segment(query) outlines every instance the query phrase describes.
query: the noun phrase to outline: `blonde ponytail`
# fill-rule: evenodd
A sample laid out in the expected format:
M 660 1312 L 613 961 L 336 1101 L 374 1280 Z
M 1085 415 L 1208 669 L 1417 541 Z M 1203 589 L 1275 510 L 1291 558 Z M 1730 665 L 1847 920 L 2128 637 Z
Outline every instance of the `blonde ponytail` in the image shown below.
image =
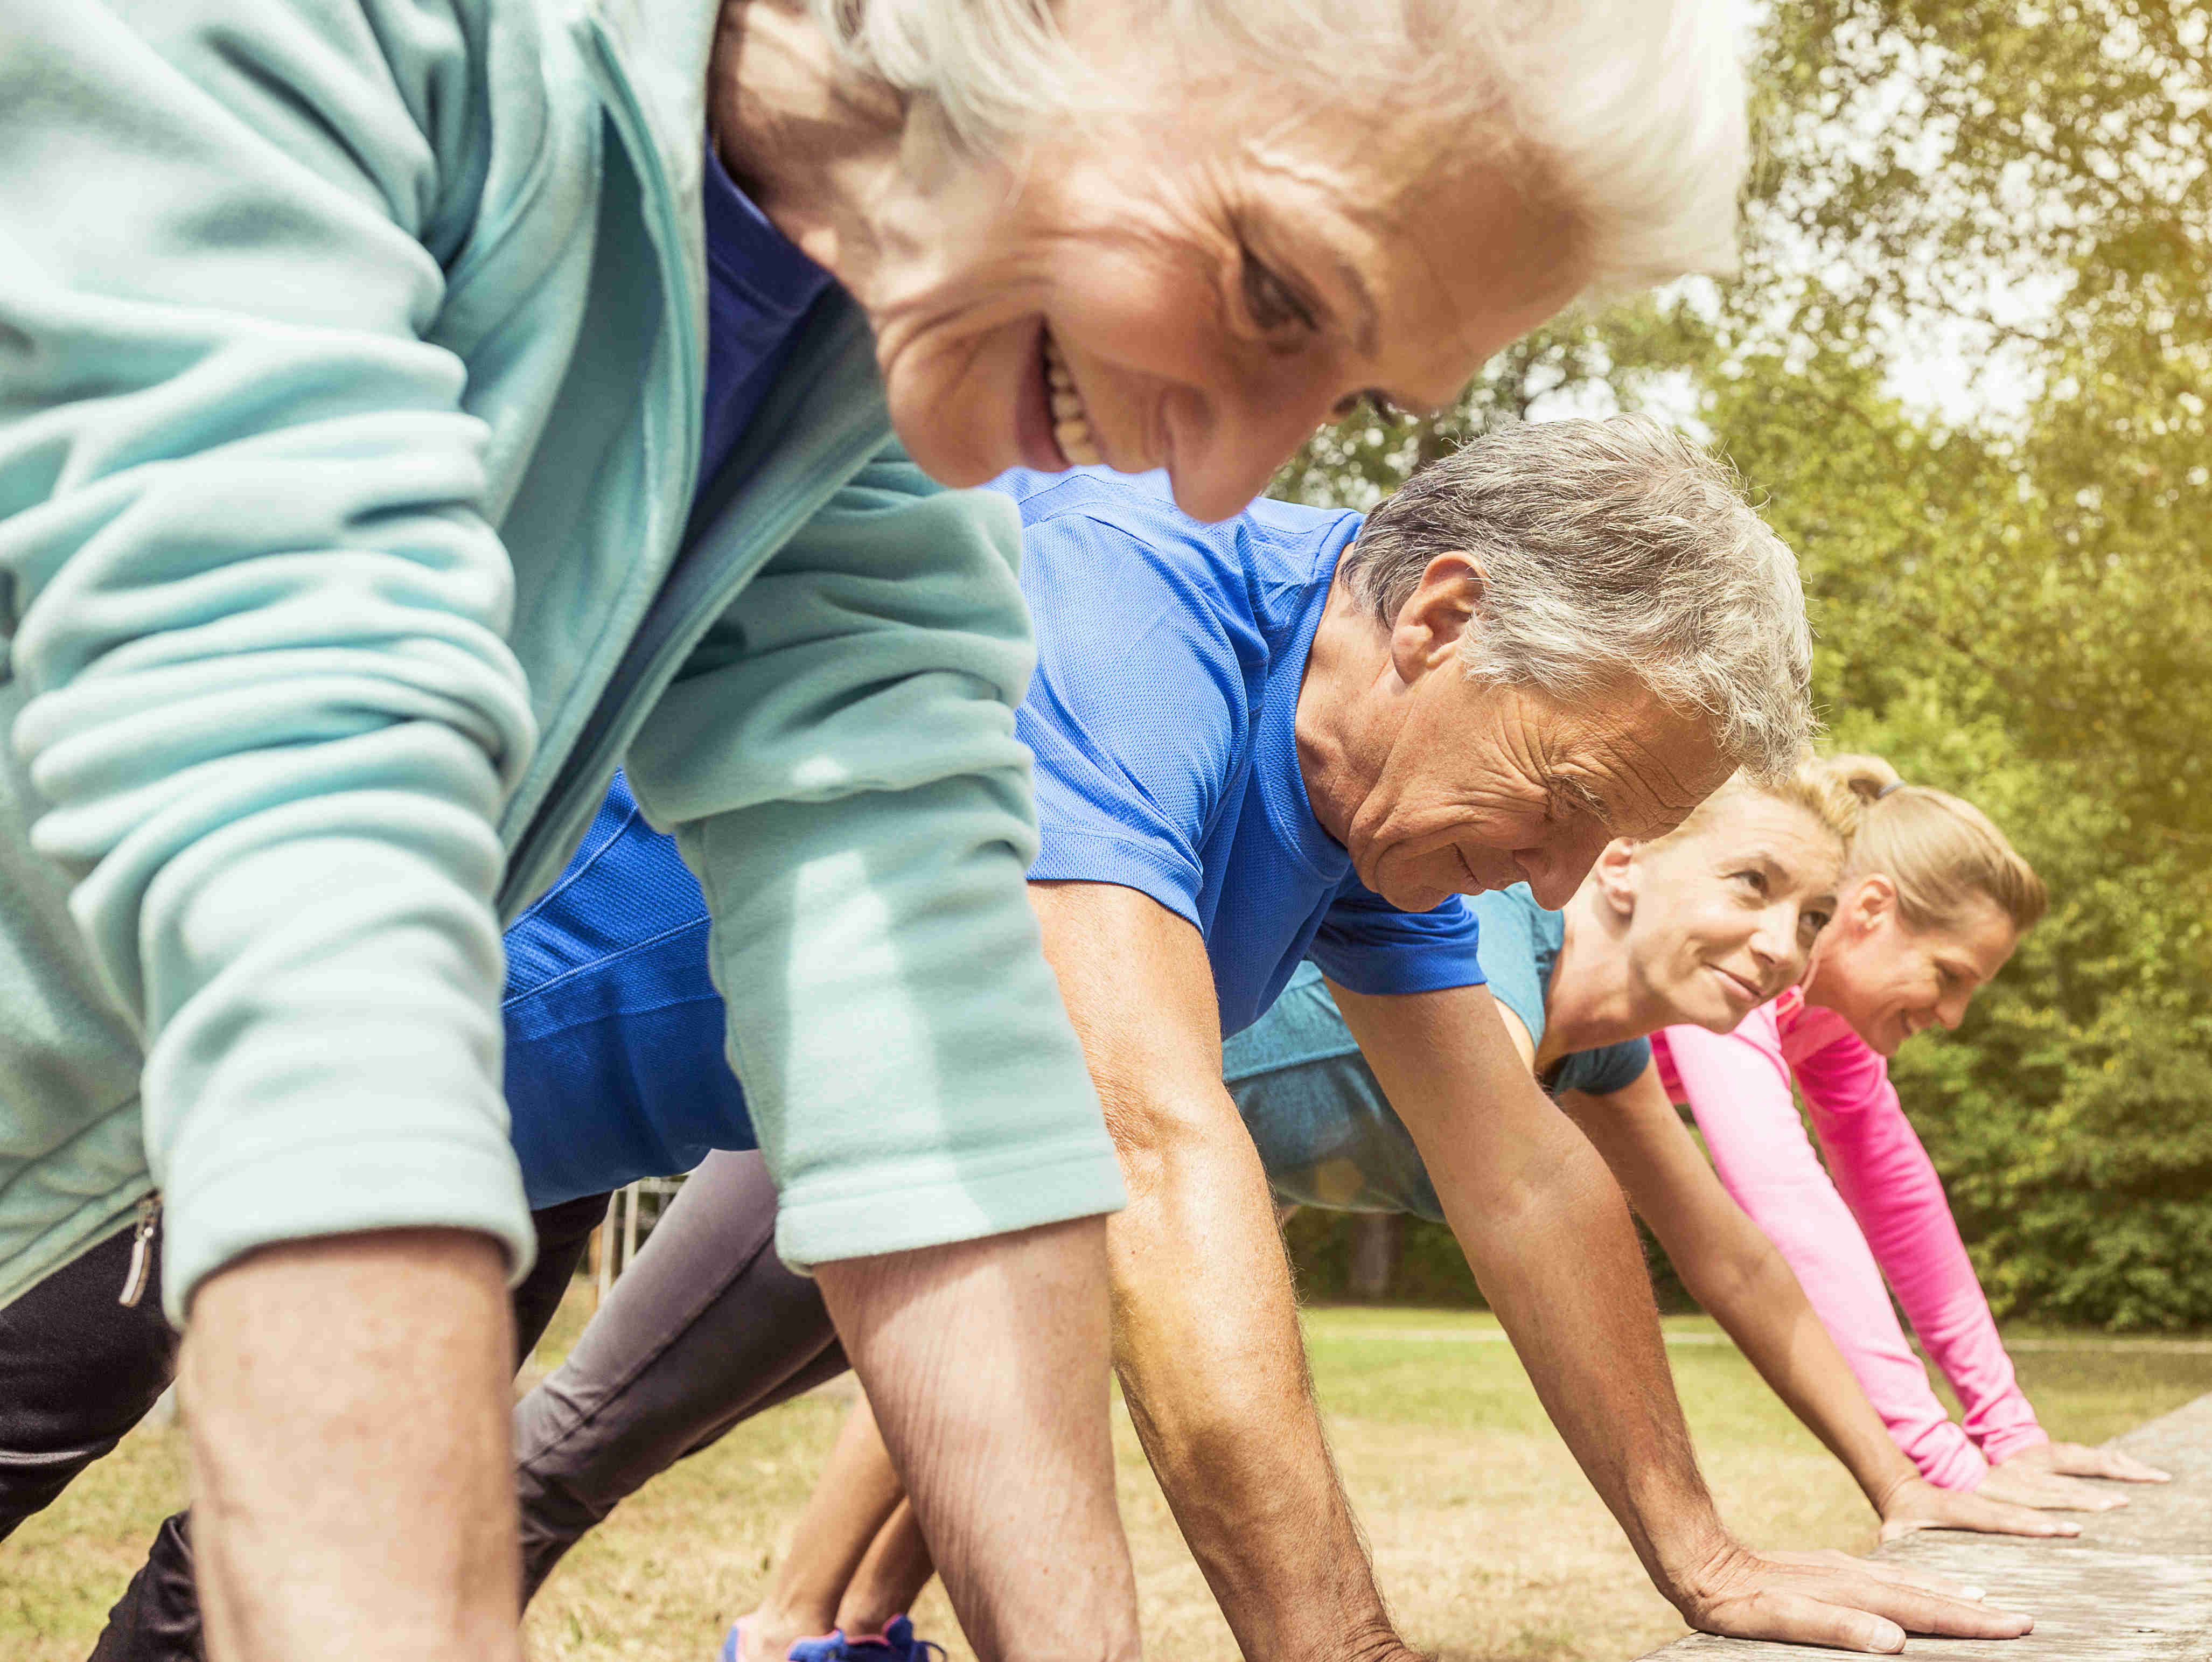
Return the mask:
M 1847 877 L 1881 872 L 1895 885 L 1903 919 L 1916 930 L 1944 929 L 1960 924 L 1976 898 L 1995 904 L 2020 934 L 2033 927 L 2047 910 L 2048 895 L 2041 880 L 1987 816 L 1971 804 L 1940 790 L 1905 784 L 1888 762 L 1870 755 L 1843 755 L 1820 764 L 1835 785 L 1858 802 L 1856 834 L 1850 839 Z

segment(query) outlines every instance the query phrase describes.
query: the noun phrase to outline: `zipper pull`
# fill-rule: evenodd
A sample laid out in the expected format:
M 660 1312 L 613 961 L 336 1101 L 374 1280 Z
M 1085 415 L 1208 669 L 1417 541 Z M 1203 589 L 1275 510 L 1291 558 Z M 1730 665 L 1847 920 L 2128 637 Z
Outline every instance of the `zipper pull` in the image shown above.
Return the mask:
M 142 1198 L 137 1206 L 137 1220 L 130 1259 L 118 1303 L 126 1307 L 135 1307 L 143 1296 L 149 1277 L 153 1237 L 161 1206 L 159 1194 Z

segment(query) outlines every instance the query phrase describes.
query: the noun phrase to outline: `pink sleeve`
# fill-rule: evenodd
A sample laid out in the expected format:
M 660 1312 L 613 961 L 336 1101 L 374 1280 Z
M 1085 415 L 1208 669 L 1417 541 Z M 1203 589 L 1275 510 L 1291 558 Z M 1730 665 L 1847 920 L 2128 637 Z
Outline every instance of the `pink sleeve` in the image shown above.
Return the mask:
M 1847 1034 L 1798 1060 L 1796 1076 L 1835 1180 L 1922 1344 L 1953 1385 L 1965 1410 L 1965 1429 L 1993 1463 L 2046 1438 L 2016 1379 L 1932 1162 L 1899 1106 L 1884 1058 L 1854 1034 Z
M 1798 1116 L 1771 1010 L 1762 1007 L 1730 1035 L 1679 1026 L 1654 1037 L 1655 1050 L 1663 1046 L 1677 1099 L 1689 1103 L 1724 1186 L 1781 1253 L 1895 1442 L 1930 1481 L 1948 1488 L 1971 1488 L 1980 1483 L 1987 1467 L 1964 1431 L 1951 1422 L 1901 1329 L 1866 1240 L 1811 1147 Z

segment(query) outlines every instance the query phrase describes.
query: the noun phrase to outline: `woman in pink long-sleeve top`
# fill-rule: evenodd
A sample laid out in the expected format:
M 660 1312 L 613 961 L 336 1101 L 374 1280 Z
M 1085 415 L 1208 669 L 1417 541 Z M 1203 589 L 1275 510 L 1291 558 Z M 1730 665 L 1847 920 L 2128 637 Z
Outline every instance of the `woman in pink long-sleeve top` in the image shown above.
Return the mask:
M 2100 1510 L 2124 1501 L 2075 1477 L 2157 1481 L 2164 1475 L 2116 1453 L 2051 1441 L 2020 1388 L 1932 1163 L 1902 1110 L 1886 1061 L 1906 1039 L 1934 1022 L 1955 1028 L 1975 990 L 1996 974 L 2045 908 L 2043 884 L 1990 822 L 1969 804 L 1938 791 L 1906 786 L 1879 759 L 1847 755 L 1830 763 L 1865 801 L 1835 919 L 1824 931 L 1804 985 L 1762 1006 L 1730 1034 L 1677 1026 L 1653 1040 L 1668 1088 L 1691 1107 L 1725 1187 L 1780 1250 L 1898 1444 L 1932 1483 L 2029 1504 Z M 1964 1424 L 1951 1422 L 1898 1321 L 1884 1280 L 1964 1405 Z M 1793 1082 L 1806 1102 L 1827 1168 L 1809 1143 L 1792 1098 Z

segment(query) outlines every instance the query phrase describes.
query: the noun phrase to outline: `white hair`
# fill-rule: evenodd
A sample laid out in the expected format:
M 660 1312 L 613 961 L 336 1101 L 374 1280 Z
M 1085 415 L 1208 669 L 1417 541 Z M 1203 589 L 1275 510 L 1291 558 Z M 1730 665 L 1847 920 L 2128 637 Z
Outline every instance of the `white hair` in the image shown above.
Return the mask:
M 1789 776 L 1811 735 L 1810 638 L 1796 558 L 1749 504 L 1732 469 L 1648 416 L 1519 424 L 1486 434 L 1421 470 L 1369 516 L 1338 569 L 1352 596 L 1385 622 L 1395 619 L 1437 555 L 1464 553 L 1482 565 L 1486 587 L 1464 646 L 1468 672 L 1474 679 L 1534 684 L 1556 697 L 1585 701 L 1630 676 L 1672 707 L 1705 714 L 1725 758 L 1763 780 Z
M 1640 288 L 1692 271 L 1721 276 L 1735 269 L 1736 197 L 1749 159 L 1735 0 L 805 0 L 855 71 L 935 108 L 952 132 L 980 152 L 1003 152 L 1111 100 L 1064 38 L 1060 21 L 1090 21 L 1078 9 L 1115 5 L 1115 32 L 1159 41 L 1162 76 L 1182 76 L 1188 65 L 1235 66 L 1277 103 L 1287 94 L 1377 122 L 1410 122 L 1450 139 L 1425 147 L 1439 161 L 1502 152 L 1531 197 L 1570 216 L 1600 289 Z

